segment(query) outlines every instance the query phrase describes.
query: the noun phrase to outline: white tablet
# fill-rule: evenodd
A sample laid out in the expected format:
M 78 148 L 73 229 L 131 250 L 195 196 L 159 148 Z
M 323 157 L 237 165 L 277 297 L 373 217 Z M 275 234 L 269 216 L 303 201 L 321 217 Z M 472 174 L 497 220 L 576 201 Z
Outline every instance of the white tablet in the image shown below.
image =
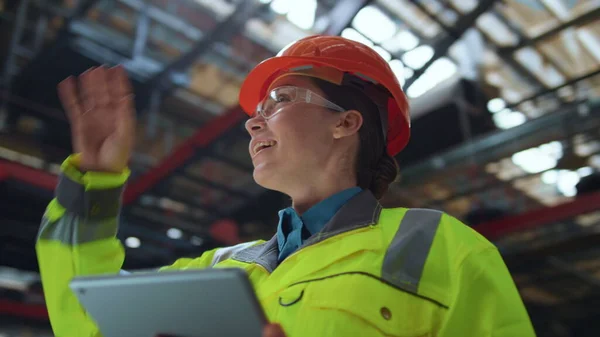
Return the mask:
M 240 269 L 205 269 L 192 270 L 74 278 L 69 285 L 82 305 L 95 321 L 104 337 L 155 337 L 159 334 L 171 335 L 181 337 L 260 337 L 267 321 L 245 272 Z

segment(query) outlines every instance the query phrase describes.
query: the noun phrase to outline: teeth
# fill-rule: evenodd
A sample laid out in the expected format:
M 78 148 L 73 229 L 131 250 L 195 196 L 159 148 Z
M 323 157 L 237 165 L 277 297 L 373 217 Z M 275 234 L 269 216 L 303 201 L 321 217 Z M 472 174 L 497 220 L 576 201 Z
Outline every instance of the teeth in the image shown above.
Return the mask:
M 255 154 L 257 153 L 264 148 L 273 146 L 277 143 L 274 141 L 261 141 L 256 143 L 253 150 Z

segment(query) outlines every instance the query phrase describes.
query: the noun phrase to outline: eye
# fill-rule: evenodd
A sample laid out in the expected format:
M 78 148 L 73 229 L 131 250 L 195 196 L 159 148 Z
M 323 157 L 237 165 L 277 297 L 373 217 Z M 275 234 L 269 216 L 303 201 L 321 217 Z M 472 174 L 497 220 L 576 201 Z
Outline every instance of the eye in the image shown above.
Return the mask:
M 291 99 L 290 95 L 284 92 L 276 92 L 275 95 L 274 99 L 276 103 L 285 102 L 290 102 L 291 100 Z
M 281 103 L 290 102 L 294 101 L 294 96 L 295 92 L 294 88 L 286 87 L 281 87 L 272 91 L 270 95 L 271 100 L 276 103 Z

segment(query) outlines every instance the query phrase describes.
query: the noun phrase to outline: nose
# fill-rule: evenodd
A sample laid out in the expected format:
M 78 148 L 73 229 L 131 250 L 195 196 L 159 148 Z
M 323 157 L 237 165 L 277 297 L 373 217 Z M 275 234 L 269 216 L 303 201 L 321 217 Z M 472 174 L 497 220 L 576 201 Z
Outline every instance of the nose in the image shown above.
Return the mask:
M 259 131 L 263 130 L 266 126 L 266 123 L 263 117 L 259 115 L 256 116 L 251 118 L 246 121 L 245 126 L 246 129 L 248 133 L 252 136 L 256 135 Z

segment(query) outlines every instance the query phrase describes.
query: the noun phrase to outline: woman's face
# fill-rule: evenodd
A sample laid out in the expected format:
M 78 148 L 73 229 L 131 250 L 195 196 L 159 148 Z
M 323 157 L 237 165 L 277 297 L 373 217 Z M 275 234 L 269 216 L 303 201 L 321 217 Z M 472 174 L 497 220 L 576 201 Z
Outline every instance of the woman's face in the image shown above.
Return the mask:
M 332 154 L 339 151 L 340 139 L 355 133 L 356 142 L 358 142 L 358 128 L 350 130 L 345 122 L 347 112 L 340 113 L 318 105 L 305 103 L 302 99 L 292 104 L 281 103 L 281 109 L 278 113 L 266 120 L 259 115 L 246 121 L 246 128 L 252 138 L 249 148 L 250 155 L 254 166 L 254 179 L 260 185 L 266 188 L 279 191 L 291 195 L 291 190 L 310 183 L 315 180 L 319 172 L 330 170 L 337 164 L 335 158 Z M 324 96 L 323 92 L 306 77 L 290 75 L 279 79 L 271 85 L 271 89 L 283 86 L 293 86 L 307 89 L 320 96 Z M 260 144 L 269 144 L 266 148 Z

